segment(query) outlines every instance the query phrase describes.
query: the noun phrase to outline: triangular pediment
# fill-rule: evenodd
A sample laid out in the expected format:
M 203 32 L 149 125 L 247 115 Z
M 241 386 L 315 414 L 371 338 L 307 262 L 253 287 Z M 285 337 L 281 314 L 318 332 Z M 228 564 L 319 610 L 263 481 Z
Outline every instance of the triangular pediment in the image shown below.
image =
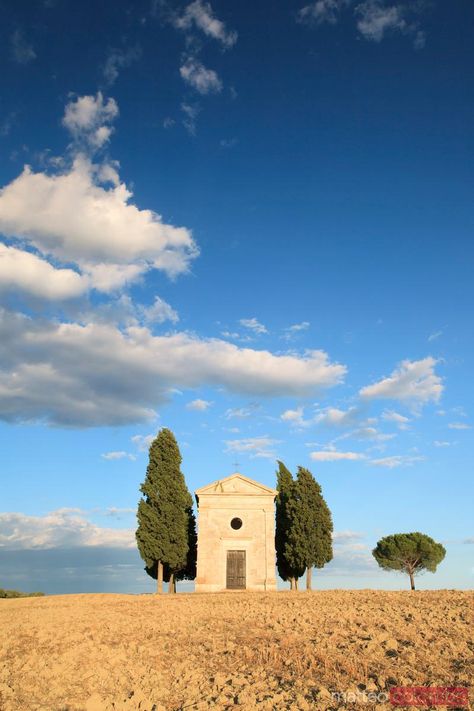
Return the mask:
M 195 491 L 196 496 L 209 495 L 229 495 L 234 494 L 247 495 L 276 495 L 277 491 L 251 479 L 239 473 L 235 473 L 231 475 L 213 482 L 200 488 Z

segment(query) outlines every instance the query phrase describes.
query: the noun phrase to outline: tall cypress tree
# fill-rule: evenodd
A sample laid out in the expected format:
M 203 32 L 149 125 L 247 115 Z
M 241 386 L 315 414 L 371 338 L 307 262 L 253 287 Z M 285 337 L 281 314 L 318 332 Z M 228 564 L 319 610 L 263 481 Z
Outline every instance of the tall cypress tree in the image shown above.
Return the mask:
M 296 589 L 297 585 L 297 579 L 304 571 L 292 565 L 288 559 L 286 552 L 290 527 L 289 512 L 289 503 L 292 498 L 294 491 L 295 483 L 292 475 L 283 462 L 278 461 L 277 480 L 277 486 L 278 494 L 276 498 L 276 530 L 275 537 L 276 559 L 278 572 L 281 578 L 286 581 L 290 581 L 290 585 L 291 589 Z
M 316 481 L 310 471 L 302 467 L 298 467 L 297 479 L 294 485 L 293 494 L 288 503 L 287 509 L 288 521 L 288 533 L 285 554 L 287 560 L 292 567 L 307 572 L 307 590 L 311 589 L 312 567 L 321 568 L 333 558 L 332 539 L 333 526 L 331 513 L 322 495 L 321 487 Z
M 186 486 L 185 480 L 180 468 L 182 458 L 175 437 L 169 429 L 163 428 L 149 447 L 149 460 L 145 480 L 139 489 L 143 495 L 139 503 L 137 512 L 138 526 L 136 533 L 137 545 L 141 556 L 145 563 L 145 571 L 157 581 L 157 592 L 161 593 L 163 580 L 170 580 L 170 591 L 175 591 L 175 575 L 179 576 L 182 571 L 187 569 L 189 562 L 195 553 L 190 552 L 190 529 L 195 527 L 191 496 Z

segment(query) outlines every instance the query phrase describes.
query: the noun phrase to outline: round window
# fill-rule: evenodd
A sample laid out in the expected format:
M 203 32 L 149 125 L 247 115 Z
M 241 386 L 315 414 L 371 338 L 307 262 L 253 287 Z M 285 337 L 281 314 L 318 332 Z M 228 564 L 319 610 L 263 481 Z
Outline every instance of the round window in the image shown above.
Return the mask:
M 232 519 L 230 523 L 231 527 L 235 530 L 239 530 L 242 526 L 242 521 L 240 518 L 236 517 Z

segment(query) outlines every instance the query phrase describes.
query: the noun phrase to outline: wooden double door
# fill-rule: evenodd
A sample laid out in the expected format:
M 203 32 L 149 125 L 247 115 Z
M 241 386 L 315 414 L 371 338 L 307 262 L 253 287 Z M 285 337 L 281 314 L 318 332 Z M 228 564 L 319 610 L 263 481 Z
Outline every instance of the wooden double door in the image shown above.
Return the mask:
M 226 589 L 246 589 L 246 550 L 228 550 L 227 553 L 226 578 Z

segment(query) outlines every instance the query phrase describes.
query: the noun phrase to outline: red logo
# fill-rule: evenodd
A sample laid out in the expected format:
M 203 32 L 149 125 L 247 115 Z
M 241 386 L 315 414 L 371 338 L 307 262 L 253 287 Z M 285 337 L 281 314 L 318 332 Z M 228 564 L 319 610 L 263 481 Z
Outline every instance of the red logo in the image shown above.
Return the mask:
M 467 707 L 469 704 L 469 690 L 465 687 L 392 687 L 390 690 L 390 701 L 393 706 L 413 706 L 417 707 L 442 705 L 448 707 Z

